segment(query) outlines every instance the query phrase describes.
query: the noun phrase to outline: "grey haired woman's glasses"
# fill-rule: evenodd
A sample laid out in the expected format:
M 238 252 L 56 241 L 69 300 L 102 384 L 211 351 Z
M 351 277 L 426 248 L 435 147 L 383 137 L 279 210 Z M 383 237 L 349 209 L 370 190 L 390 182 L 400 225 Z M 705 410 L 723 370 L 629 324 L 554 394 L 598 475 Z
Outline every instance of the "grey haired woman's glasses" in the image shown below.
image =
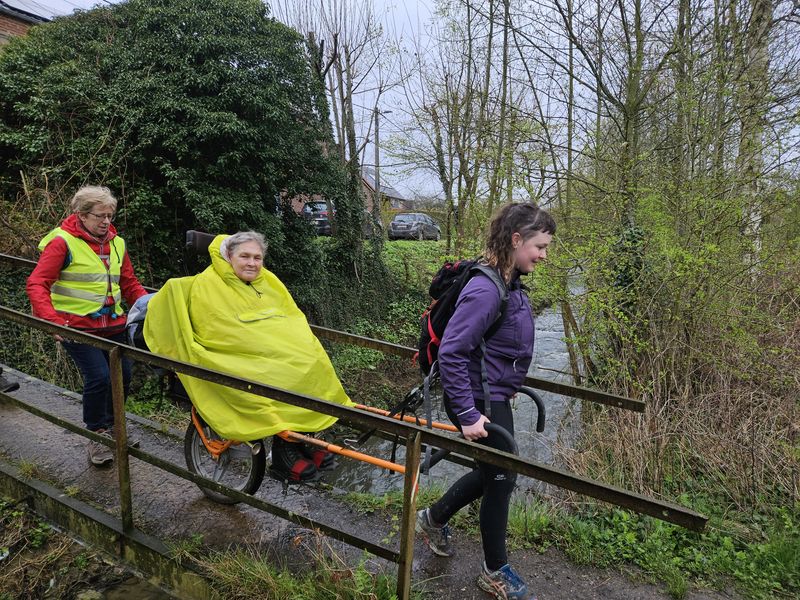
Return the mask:
M 115 213 L 107 214 L 98 214 L 91 212 L 86 211 L 88 212 L 86 213 L 93 216 L 96 218 L 101 221 L 108 219 L 110 223 L 114 221 L 116 216 Z

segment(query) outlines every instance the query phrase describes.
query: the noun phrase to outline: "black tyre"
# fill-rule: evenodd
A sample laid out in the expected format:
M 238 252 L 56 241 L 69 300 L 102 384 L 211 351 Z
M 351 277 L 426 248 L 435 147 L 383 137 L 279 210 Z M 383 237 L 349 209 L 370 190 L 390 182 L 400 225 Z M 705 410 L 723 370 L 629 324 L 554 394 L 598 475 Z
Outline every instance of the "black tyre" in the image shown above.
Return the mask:
M 440 241 L 441 237 L 441 233 L 438 229 L 435 235 L 435 241 Z
M 240 443 L 233 444 L 215 461 L 206 448 L 194 424 L 190 421 L 184 440 L 184 450 L 188 471 L 245 493 L 252 494 L 256 492 L 262 482 L 265 473 L 267 448 L 265 448 L 263 440 L 256 441 L 251 445 Z M 214 501 L 223 504 L 236 504 L 237 501 L 215 491 L 198 486 L 206 497 Z M 200 418 L 204 434 L 210 441 L 223 439 Z

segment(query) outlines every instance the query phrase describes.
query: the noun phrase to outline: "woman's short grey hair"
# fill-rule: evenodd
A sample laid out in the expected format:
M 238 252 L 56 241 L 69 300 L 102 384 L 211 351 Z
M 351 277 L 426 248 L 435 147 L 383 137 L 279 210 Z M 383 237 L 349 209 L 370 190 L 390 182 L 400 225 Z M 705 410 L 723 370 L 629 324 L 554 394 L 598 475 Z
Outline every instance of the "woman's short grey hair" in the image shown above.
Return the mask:
M 113 195 L 109 188 L 102 186 L 83 186 L 75 193 L 70 202 L 70 208 L 73 213 L 86 213 L 91 212 L 98 204 L 109 208 L 113 211 L 116 211 L 117 205 L 117 200 Z
M 230 256 L 234 253 L 236 248 L 240 245 L 249 242 L 254 242 L 258 244 L 261 250 L 263 256 L 266 252 L 267 244 L 262 234 L 254 231 L 237 232 L 230 236 L 223 241 L 220 247 L 220 254 L 230 263 Z

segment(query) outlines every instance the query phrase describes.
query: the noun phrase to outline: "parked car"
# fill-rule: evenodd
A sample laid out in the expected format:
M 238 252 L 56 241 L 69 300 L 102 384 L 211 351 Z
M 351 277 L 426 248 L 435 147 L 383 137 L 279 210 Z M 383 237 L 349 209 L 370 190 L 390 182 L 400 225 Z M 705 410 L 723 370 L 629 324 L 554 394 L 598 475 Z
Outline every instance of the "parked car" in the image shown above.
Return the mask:
M 304 203 L 301 214 L 314 225 L 317 235 L 323 235 L 327 236 L 331 235 L 331 225 L 329 220 L 327 203 L 324 201 L 310 201 Z
M 421 213 L 398 213 L 389 224 L 388 237 L 391 240 L 403 238 L 408 239 L 416 239 L 420 240 L 427 239 L 439 240 L 441 237 L 441 231 L 439 226 L 432 218 L 425 214 Z

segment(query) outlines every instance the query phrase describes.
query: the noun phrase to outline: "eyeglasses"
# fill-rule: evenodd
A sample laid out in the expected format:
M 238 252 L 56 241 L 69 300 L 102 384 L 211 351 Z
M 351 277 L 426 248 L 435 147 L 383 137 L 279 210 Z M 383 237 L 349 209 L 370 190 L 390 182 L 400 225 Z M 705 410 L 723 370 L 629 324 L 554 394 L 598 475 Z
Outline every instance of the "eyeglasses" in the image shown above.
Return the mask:
M 90 212 L 87 211 L 87 214 L 91 215 L 97 218 L 98 220 L 103 221 L 107 219 L 108 219 L 110 223 L 114 221 L 116 216 L 115 213 L 105 214 L 98 214 Z

